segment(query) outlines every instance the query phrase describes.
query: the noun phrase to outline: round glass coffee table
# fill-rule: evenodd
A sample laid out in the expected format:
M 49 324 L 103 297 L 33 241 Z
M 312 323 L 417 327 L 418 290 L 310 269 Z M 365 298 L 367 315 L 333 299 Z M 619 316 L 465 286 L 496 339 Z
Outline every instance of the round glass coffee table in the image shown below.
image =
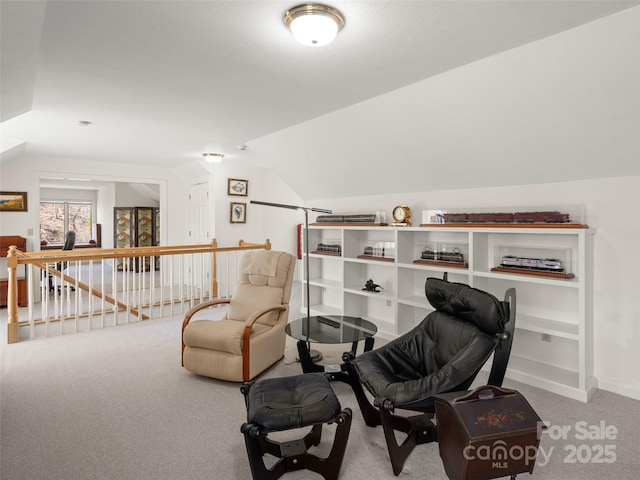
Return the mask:
M 372 350 L 374 343 L 374 336 L 377 332 L 377 326 L 371 322 L 358 317 L 334 315 L 304 317 L 294 320 L 285 326 L 285 332 L 290 336 L 298 340 L 297 345 L 303 373 L 316 372 L 341 372 L 341 365 L 320 365 L 313 362 L 309 349 L 308 343 L 327 344 L 335 344 L 352 343 L 352 348 L 350 352 L 355 357 L 358 343 L 364 340 L 364 352 Z

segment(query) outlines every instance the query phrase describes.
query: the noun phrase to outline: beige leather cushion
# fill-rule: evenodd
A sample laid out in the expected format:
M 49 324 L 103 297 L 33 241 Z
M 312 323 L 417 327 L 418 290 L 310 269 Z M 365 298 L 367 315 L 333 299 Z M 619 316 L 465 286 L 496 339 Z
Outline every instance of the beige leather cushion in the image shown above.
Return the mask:
M 262 258 L 265 264 L 271 264 L 274 258 L 277 258 L 277 266 L 275 274 L 273 276 L 258 274 L 251 274 L 241 273 L 238 280 L 239 284 L 250 284 L 258 286 L 263 285 L 268 285 L 274 287 L 284 287 L 286 284 L 291 255 L 284 252 L 270 251 L 255 252 L 258 256 L 258 258 Z M 241 272 L 245 271 L 243 262 L 241 268 Z M 251 261 L 256 261 L 256 258 L 251 258 Z M 269 269 L 265 265 L 265 270 Z M 246 259 L 243 257 L 242 262 Z
M 227 319 L 243 322 L 255 312 L 268 306 L 281 305 L 283 293 L 283 289 L 279 287 L 261 286 L 255 286 L 248 284 L 238 284 L 233 294 L 228 308 L 227 315 Z M 263 315 L 255 323 L 271 326 L 276 324 L 280 311 L 276 310 Z
M 220 320 L 216 321 L 204 320 L 190 322 L 185 329 L 184 334 L 184 342 L 187 346 L 227 352 L 238 355 L 242 355 L 242 340 L 245 324 L 242 322 L 231 320 Z M 255 337 L 271 329 L 268 326 L 255 324 L 252 329 L 251 337 Z
M 242 260 L 241 271 L 259 270 L 270 271 L 272 266 L 276 265 L 275 275 L 253 274 L 241 273 L 228 310 L 227 318 L 240 321 L 244 321 L 259 308 L 263 308 L 272 305 L 279 305 L 283 303 L 289 269 L 293 265 L 290 254 L 284 252 L 266 251 L 259 251 L 244 255 Z M 276 323 L 280 315 L 280 311 L 273 311 L 260 317 L 256 323 L 272 326 Z M 246 264 L 251 261 L 251 268 Z M 263 266 L 259 265 L 262 260 Z M 285 303 L 289 303 L 287 298 Z
M 243 382 L 243 356 L 223 352 L 191 347 L 186 346 L 184 354 L 184 365 L 187 370 L 196 374 L 223 380 L 239 382 Z

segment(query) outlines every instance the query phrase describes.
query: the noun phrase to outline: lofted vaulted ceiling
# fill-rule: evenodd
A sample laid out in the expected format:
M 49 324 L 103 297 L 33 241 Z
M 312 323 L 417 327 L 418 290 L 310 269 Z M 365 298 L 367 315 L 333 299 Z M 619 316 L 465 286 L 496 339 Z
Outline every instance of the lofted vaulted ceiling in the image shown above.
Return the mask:
M 343 12 L 347 24 L 334 43 L 316 50 L 296 43 L 284 25 L 281 17 L 296 1 L 15 1 L 1 0 L 1 78 L 2 148 L 5 159 L 11 152 L 35 156 L 170 167 L 179 170 L 189 163 L 201 161 L 201 152 L 213 151 L 225 153 L 226 161 L 271 166 L 305 199 L 376 193 L 387 188 L 372 181 L 365 187 L 358 174 L 394 161 L 378 142 L 421 150 L 421 139 L 392 134 L 382 139 L 375 128 L 374 150 L 358 155 L 366 135 L 336 135 L 328 124 L 326 135 L 321 127 L 336 112 L 357 112 L 349 118 L 359 127 L 378 124 L 379 119 L 356 115 L 360 106 L 370 102 L 384 102 L 385 96 L 456 69 L 639 5 L 639 1 L 544 1 L 445 1 L 329 1 Z M 350 177 L 329 187 L 329 178 L 314 176 L 319 161 L 326 172 L 345 171 Z M 459 185 L 474 186 L 473 174 Z M 90 127 L 78 127 L 79 120 L 92 122 Z M 506 176 L 499 182 L 521 183 Z M 418 101 L 416 108 L 431 108 Z M 411 169 L 405 168 L 405 177 L 411 177 Z M 398 192 L 403 185 L 388 186 Z

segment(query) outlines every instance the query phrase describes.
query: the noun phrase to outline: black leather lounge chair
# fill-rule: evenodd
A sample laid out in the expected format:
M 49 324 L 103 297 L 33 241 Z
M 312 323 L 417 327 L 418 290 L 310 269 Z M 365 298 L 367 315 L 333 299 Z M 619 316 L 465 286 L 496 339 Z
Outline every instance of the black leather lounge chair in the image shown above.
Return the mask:
M 488 293 L 463 284 L 449 282 L 445 279 L 427 278 L 425 286 L 426 297 L 435 310 L 412 330 L 378 349 L 354 357 L 348 353 L 343 357 L 347 371 L 366 424 L 372 428 L 382 424 L 394 474 L 399 475 L 408 456 L 416 445 L 437 440 L 437 427 L 432 421 L 434 415 L 434 395 L 447 392 L 467 390 L 484 364 L 494 354 L 488 384 L 501 387 L 511 348 L 515 322 L 515 289 L 508 289 L 503 302 Z M 420 412 L 412 417 L 394 413 L 396 409 Z M 396 430 L 408 434 L 400 445 L 394 434 Z M 373 396 L 373 405 L 364 389 Z

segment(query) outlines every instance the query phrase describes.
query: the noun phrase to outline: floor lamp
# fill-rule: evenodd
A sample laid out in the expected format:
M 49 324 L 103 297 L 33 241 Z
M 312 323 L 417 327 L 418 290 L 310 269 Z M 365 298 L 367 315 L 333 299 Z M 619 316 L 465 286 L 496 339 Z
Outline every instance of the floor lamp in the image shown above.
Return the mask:
M 331 210 L 290 205 L 251 200 L 250 203 L 255 204 L 288 209 L 297 210 L 303 210 L 305 215 L 305 235 L 304 239 L 305 261 L 306 302 L 306 312 L 307 347 L 311 356 L 314 361 L 321 359 L 321 354 L 311 350 L 309 338 L 310 328 L 310 293 L 309 270 L 309 224 L 308 215 L 310 211 L 320 213 L 332 214 Z

